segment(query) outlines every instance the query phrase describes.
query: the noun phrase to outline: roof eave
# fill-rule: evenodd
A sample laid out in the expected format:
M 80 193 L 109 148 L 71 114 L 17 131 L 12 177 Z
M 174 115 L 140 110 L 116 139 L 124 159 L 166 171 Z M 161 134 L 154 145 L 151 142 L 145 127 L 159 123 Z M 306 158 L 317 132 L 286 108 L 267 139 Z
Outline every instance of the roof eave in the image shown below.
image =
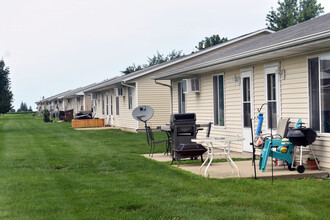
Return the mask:
M 187 74 L 189 73 L 196 74 L 196 70 L 201 70 L 206 69 L 212 66 L 217 66 L 215 67 L 221 68 L 221 66 L 225 64 L 229 64 L 235 62 L 235 65 L 239 61 L 249 58 L 259 57 L 258 61 L 254 61 L 256 62 L 261 61 L 265 59 L 263 55 L 271 53 L 280 53 L 294 48 L 297 49 L 308 46 L 314 44 L 318 44 L 326 42 L 330 42 L 330 31 L 327 31 L 320 34 L 315 34 L 309 37 L 305 37 L 299 40 L 295 39 L 288 42 L 277 45 L 273 45 L 269 47 L 261 48 L 242 53 L 236 55 L 230 56 L 220 59 L 218 59 L 200 64 L 181 69 L 166 73 L 162 77 L 162 75 L 154 77 L 153 79 L 160 80 L 167 80 L 171 79 L 180 78 L 182 74 Z M 276 59 L 276 55 L 271 58 Z

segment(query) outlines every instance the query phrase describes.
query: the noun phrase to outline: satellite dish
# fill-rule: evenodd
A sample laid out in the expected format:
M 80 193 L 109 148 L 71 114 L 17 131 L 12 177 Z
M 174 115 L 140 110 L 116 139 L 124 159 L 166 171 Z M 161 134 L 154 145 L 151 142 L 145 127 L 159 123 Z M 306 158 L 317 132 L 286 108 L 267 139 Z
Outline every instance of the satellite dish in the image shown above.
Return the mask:
M 143 105 L 135 108 L 132 113 L 133 118 L 137 120 L 145 122 L 152 118 L 154 113 L 154 111 L 152 107 L 147 105 Z

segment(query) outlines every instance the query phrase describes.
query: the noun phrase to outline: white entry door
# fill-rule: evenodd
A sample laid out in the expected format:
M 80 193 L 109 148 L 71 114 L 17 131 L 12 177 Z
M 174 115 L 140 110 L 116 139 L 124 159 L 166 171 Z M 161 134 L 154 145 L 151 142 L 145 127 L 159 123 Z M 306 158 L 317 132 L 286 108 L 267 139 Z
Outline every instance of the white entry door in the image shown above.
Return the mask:
M 242 70 L 241 73 L 241 86 L 242 108 L 242 135 L 245 139 L 243 142 L 242 150 L 246 152 L 252 152 L 252 147 L 250 144 L 252 140 L 251 133 L 251 119 L 254 115 L 253 106 L 253 83 L 252 76 L 253 70 L 251 69 L 247 69 L 249 70 Z M 253 119 L 252 122 L 253 124 Z

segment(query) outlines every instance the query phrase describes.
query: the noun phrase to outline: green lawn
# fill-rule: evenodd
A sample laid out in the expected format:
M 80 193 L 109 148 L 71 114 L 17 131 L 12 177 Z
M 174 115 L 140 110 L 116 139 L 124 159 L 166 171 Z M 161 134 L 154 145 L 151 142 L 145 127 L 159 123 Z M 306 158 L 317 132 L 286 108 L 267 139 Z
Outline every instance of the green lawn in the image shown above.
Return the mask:
M 43 123 L 42 119 L 26 115 L 13 115 L 0 116 L 0 219 L 329 219 L 330 213 L 330 181 L 313 179 L 293 180 L 284 180 L 276 179 L 272 185 L 271 180 L 237 179 L 226 179 L 222 180 L 208 179 L 181 170 L 166 163 L 161 163 L 142 157 L 141 153 L 147 153 L 148 149 L 146 145 L 145 134 L 136 134 L 113 130 L 85 131 L 77 131 L 71 128 L 69 123 Z M 156 138 L 161 138 L 162 133 L 158 133 Z

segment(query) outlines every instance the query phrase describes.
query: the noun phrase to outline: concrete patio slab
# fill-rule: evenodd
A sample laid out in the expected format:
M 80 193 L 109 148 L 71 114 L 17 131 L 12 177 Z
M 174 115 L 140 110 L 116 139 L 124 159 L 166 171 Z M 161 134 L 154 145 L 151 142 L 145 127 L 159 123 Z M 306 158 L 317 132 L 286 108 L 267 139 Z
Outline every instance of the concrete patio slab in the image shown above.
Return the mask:
M 231 152 L 230 154 L 231 158 L 239 158 L 248 159 L 252 159 L 252 153 L 242 152 Z M 152 158 L 150 159 L 153 159 L 157 161 L 164 162 L 168 161 L 172 161 L 172 157 L 170 155 L 166 155 L 166 154 L 161 153 L 159 154 L 154 154 Z M 223 155 L 216 155 L 215 154 L 214 159 L 222 159 L 226 157 Z M 142 156 L 149 158 L 149 154 L 145 154 Z M 204 160 L 206 158 L 206 154 L 204 154 L 203 156 Z M 182 159 L 182 161 L 185 160 L 187 159 Z
M 273 172 L 274 178 L 296 179 L 300 179 L 309 177 L 320 178 L 328 178 L 330 174 L 326 171 L 312 170 L 308 170 L 306 166 L 305 167 L 306 169 L 304 173 L 299 173 L 296 171 L 288 171 L 287 167 L 281 166 L 273 166 Z M 227 178 L 239 178 L 236 172 L 233 174 L 229 163 L 225 162 L 218 162 L 216 163 L 212 163 L 207 172 L 207 177 L 220 179 Z M 251 160 L 247 161 L 235 161 L 240 173 L 240 178 L 254 178 L 254 171 Z M 182 164 L 178 167 L 177 165 L 171 165 L 190 172 L 195 174 L 204 176 L 204 172 L 207 164 L 200 170 L 201 163 L 193 164 Z M 269 160 L 266 168 L 265 173 L 258 169 L 259 160 L 256 161 L 257 167 L 256 171 L 257 173 L 257 178 L 261 179 L 268 179 L 272 178 L 271 160 Z M 166 155 L 160 154 L 154 154 L 154 157 L 149 159 L 151 159 L 163 162 L 171 161 L 171 157 Z M 231 153 L 231 158 L 251 158 L 249 154 L 235 153 Z M 145 156 L 149 158 L 149 155 L 143 155 Z
M 273 166 L 273 172 L 274 178 L 295 179 L 299 179 L 309 177 L 321 178 L 325 178 L 329 177 L 329 173 L 325 171 L 314 170 L 310 170 L 306 169 L 304 173 L 299 173 L 296 171 L 288 171 L 287 167 L 281 166 Z M 213 163 L 209 168 L 207 173 L 207 177 L 212 178 L 239 178 L 236 172 L 233 174 L 229 163 L 225 162 L 219 163 Z M 252 165 L 252 161 L 237 161 L 235 163 L 239 170 L 241 178 L 249 178 L 254 177 L 254 169 Z M 179 166 L 182 169 L 196 174 L 204 176 L 205 166 L 200 170 L 200 164 L 183 164 Z M 261 178 L 266 179 L 272 178 L 271 161 L 267 165 L 265 172 L 263 172 L 256 167 L 257 178 Z M 257 159 L 256 164 L 258 165 L 259 161 Z
M 119 130 L 119 128 L 111 127 L 90 127 L 86 128 L 73 128 L 76 130 L 108 130 L 115 129 Z

